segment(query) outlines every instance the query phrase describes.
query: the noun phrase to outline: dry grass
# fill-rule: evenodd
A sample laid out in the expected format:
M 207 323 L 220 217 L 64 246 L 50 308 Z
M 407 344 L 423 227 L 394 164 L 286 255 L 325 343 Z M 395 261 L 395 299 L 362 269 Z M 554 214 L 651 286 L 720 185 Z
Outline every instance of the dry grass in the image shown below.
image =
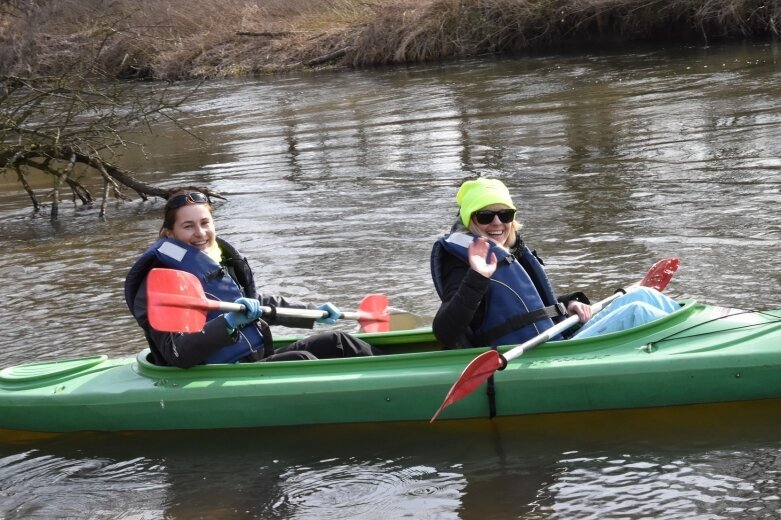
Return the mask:
M 208 77 L 249 73 L 265 67 L 281 67 L 297 60 L 298 54 L 306 56 L 308 48 L 318 49 L 316 38 L 341 32 L 347 27 L 362 23 L 371 18 L 373 11 L 372 3 L 349 0 L 266 0 L 262 2 L 246 0 L 127 0 L 108 2 L 103 0 L 62 0 L 55 2 L 31 3 L 26 10 L 0 16 L 0 74 L 20 72 L 56 73 L 57 69 L 93 61 L 105 70 L 122 77 L 148 77 L 161 78 Z
M 353 66 L 435 60 L 492 53 L 514 52 L 557 45 L 613 43 L 625 41 L 655 40 L 668 41 L 672 39 L 706 41 L 725 38 L 776 38 L 781 24 L 781 6 L 776 2 L 732 0 L 433 0 L 411 11 L 402 11 L 392 5 L 359 34 L 350 59 Z
M 0 73 L 50 73 L 90 63 L 111 76 L 168 79 L 233 76 L 287 69 L 338 49 L 348 49 L 340 64 L 355 66 L 413 62 L 525 50 L 557 45 L 648 40 L 693 39 L 708 41 L 725 38 L 776 38 L 781 24 L 781 7 L 777 1 L 751 0 L 263 0 L 30 0 L 10 12 L 0 10 Z

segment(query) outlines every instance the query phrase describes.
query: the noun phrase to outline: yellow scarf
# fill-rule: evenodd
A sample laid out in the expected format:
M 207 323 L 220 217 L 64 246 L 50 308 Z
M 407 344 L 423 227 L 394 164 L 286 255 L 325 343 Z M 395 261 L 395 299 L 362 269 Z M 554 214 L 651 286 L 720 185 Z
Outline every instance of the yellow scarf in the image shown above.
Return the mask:
M 209 249 L 203 251 L 208 256 L 218 264 L 221 264 L 222 260 L 222 253 L 215 239 Z

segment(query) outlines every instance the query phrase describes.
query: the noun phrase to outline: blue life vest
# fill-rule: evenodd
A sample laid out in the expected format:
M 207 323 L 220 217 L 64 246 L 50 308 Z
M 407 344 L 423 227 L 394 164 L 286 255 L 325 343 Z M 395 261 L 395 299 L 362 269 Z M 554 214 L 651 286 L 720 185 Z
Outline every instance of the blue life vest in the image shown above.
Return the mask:
M 205 293 L 210 299 L 232 302 L 245 295 L 240 287 L 223 266 L 219 265 L 210 257 L 198 249 L 173 239 L 162 238 L 140 256 L 128 274 L 125 285 L 125 295 L 126 301 L 132 312 L 134 307 L 133 302 L 138 289 L 150 270 L 157 266 L 186 271 L 196 276 L 202 284 Z M 257 326 L 250 324 L 238 330 L 239 338 L 236 343 L 224 347 L 210 356 L 205 360 L 205 364 L 226 363 L 236 362 L 263 347 L 263 337 Z M 211 320 L 221 315 L 220 310 L 207 312 L 207 320 Z M 246 296 L 256 297 L 254 285 Z M 222 246 L 228 245 L 224 241 L 218 240 Z
M 556 295 L 538 258 L 522 242 L 515 251 L 515 255 L 489 241 L 490 249 L 488 256 L 493 252 L 497 259 L 497 268 L 491 279 L 484 297 L 485 311 L 483 323 L 475 330 L 471 330 L 474 345 L 498 346 L 523 342 L 543 332 L 553 326 L 553 318 L 564 314 L 563 306 L 557 302 Z M 468 246 L 476 238 L 472 234 L 457 232 L 438 239 L 432 251 L 431 267 L 434 284 L 439 296 L 443 297 L 443 281 L 441 277 L 442 254 L 451 254 L 468 264 Z

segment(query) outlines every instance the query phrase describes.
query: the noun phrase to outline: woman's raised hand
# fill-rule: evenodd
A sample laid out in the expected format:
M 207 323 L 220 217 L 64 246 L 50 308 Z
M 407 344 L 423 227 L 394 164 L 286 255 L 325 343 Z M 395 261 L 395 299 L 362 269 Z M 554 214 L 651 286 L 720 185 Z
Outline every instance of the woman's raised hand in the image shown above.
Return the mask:
M 495 253 L 491 252 L 487 260 L 486 258 L 490 250 L 489 242 L 483 237 L 478 237 L 468 246 L 468 255 L 470 267 L 475 271 L 487 278 L 490 278 L 496 270 L 496 257 Z

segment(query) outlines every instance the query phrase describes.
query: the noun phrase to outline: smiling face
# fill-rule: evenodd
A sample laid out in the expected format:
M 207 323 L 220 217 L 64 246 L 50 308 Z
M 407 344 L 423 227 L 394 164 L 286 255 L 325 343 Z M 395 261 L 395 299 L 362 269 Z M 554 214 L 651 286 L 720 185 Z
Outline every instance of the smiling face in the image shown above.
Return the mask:
M 480 224 L 475 217 L 476 212 L 472 214 L 470 222 L 470 229 L 473 233 L 487 238 L 502 246 L 511 246 L 511 239 L 515 237 L 513 222 L 503 223 L 497 214 L 488 224 Z M 480 209 L 479 211 L 489 211 L 496 212 L 502 210 L 511 209 L 507 206 L 502 204 L 493 204 Z
M 214 244 L 216 237 L 216 233 L 210 209 L 207 204 L 188 204 L 177 209 L 174 223 L 171 229 L 165 229 L 165 234 L 169 237 L 190 245 L 203 251 L 210 249 Z

